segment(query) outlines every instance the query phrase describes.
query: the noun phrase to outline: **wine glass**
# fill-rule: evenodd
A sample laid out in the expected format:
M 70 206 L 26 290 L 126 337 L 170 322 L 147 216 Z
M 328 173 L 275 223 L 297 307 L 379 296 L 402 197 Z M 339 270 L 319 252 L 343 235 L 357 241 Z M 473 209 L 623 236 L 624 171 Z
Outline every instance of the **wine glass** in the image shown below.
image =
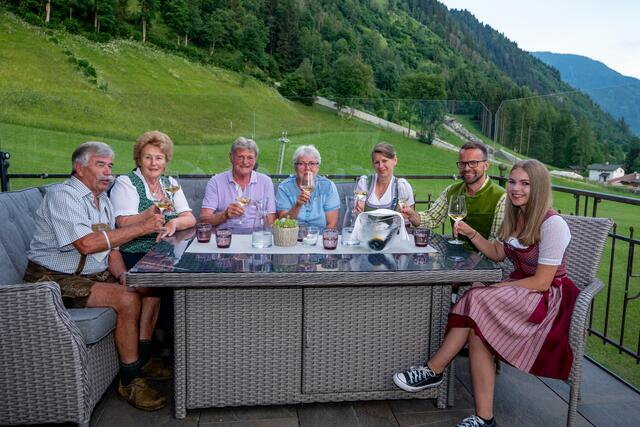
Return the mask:
M 397 205 L 399 209 L 403 209 L 407 206 L 408 200 L 408 199 L 403 197 L 399 197 L 398 199 L 398 203 Z
M 449 203 L 448 212 L 448 216 L 457 223 L 459 221 L 466 217 L 467 213 L 466 204 L 466 200 L 465 196 L 452 196 Z M 464 242 L 456 238 L 447 242 L 454 244 L 463 244 Z
M 243 190 L 242 188 L 238 186 L 237 193 L 236 201 L 240 206 L 244 208 L 250 204 L 251 200 L 250 196 L 246 193 L 246 189 Z M 241 225 L 243 224 L 243 219 L 244 215 L 239 218 L 238 224 Z
M 368 193 L 368 181 L 367 177 L 363 174 L 358 181 L 354 190 L 354 198 L 358 202 L 363 202 L 366 200 Z
M 315 176 L 312 172 L 307 171 L 302 178 L 300 188 L 304 191 L 309 193 L 310 194 L 315 186 L 316 177 Z
M 174 203 L 173 205 L 173 201 L 163 195 L 163 197 L 158 197 L 154 198 L 153 202 L 155 206 L 159 209 L 161 214 L 165 216 L 165 211 L 173 209 Z
M 359 213 L 364 210 L 364 206 L 367 198 L 368 192 L 368 183 L 367 177 L 363 174 L 358 180 L 355 188 L 353 194 L 354 194 L 353 201 L 354 201 L 353 206 L 354 211 Z
M 411 198 L 411 191 L 409 186 L 407 182 L 403 180 L 399 180 L 397 187 L 398 189 L 398 208 L 403 209 L 409 206 L 409 201 Z
M 179 183 L 179 178 L 177 173 L 173 171 L 166 171 L 164 176 L 161 177 L 161 181 L 163 190 L 170 200 L 173 201 L 175 194 L 179 191 L 181 187 Z

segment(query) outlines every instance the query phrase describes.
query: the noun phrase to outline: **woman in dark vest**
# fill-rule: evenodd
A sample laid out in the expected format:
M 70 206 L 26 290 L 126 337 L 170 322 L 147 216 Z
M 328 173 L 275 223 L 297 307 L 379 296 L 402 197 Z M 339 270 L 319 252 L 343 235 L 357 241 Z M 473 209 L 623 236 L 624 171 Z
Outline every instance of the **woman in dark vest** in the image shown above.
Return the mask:
M 167 197 L 163 190 L 162 180 L 169 180 L 170 184 L 179 185 L 174 179 L 162 176 L 173 154 L 173 143 L 167 135 L 158 131 L 149 131 L 140 136 L 134 146 L 133 155 L 137 168 L 128 174 L 119 176 L 116 180 L 110 194 L 117 226 L 129 225 L 144 221 L 149 216 L 160 212 L 153 202 Z M 181 188 L 173 195 L 174 208 L 166 217 L 164 228 L 157 234 L 149 234 L 119 247 L 127 269 L 131 268 L 162 238 L 172 236 L 176 231 L 192 227 L 196 221 Z M 166 332 L 172 330 L 172 294 L 158 292 L 158 296 L 153 298 L 155 303 L 141 313 L 141 317 L 145 316 L 158 319 L 158 329 Z M 164 378 L 172 378 L 172 371 L 164 365 L 161 359 L 151 358 L 151 338 L 140 339 L 140 357 L 149 360 L 149 365 L 157 372 L 167 373 Z M 171 343 L 159 338 L 160 344 L 170 352 Z M 141 331 L 140 337 L 151 337 L 155 331 Z M 163 300 L 162 311 L 160 304 L 161 296 Z
M 114 207 L 114 212 L 117 226 L 129 225 L 144 221 L 147 217 L 159 212 L 158 208 L 154 206 L 154 200 L 166 198 L 161 180 L 168 180 L 173 184 L 178 185 L 174 178 L 163 176 L 167 165 L 173 154 L 173 143 L 167 135 L 158 131 L 149 131 L 140 136 L 134 146 L 133 155 L 137 168 L 128 174 L 119 176 L 116 180 L 110 194 L 110 199 Z M 163 233 L 144 236 L 134 240 L 120 247 L 127 269 L 133 267 L 149 250 L 160 238 L 172 236 L 176 231 L 192 227 L 196 221 L 181 188 L 173 195 L 174 209 L 167 215 Z
M 358 181 L 355 192 L 357 197 L 356 210 L 361 213 L 364 210 L 385 209 L 398 210 L 403 207 L 413 207 L 415 203 L 412 188 L 406 179 L 402 178 L 395 178 L 394 171 L 398 161 L 395 149 L 391 144 L 381 142 L 374 146 L 372 153 L 372 164 L 376 173 L 369 178 L 365 175 L 361 176 Z

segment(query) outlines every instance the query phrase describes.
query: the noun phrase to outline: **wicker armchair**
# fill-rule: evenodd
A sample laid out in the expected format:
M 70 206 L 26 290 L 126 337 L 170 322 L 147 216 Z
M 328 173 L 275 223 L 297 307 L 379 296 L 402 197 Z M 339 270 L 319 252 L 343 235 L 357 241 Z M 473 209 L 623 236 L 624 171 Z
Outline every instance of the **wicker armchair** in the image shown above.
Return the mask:
M 105 308 L 64 309 L 58 283 L 20 284 L 27 262 L 27 253 L 35 227 L 34 217 L 45 192 L 54 189 L 55 185 L 10 192 L 0 192 L 0 423 L 5 424 L 34 424 L 64 422 L 69 421 L 88 426 L 92 410 L 119 370 L 118 358 L 114 342 L 115 311 Z
M 95 343 L 87 345 L 82 334 L 63 305 L 59 287 L 54 281 L 35 284 L 0 285 L 0 411 L 0 419 L 3 424 L 34 424 L 71 421 L 88 427 L 93 408 L 119 371 L 113 331 Z
M 602 254 L 609 232 L 613 223 L 612 219 L 571 216 L 562 216 L 570 227 L 572 238 L 566 252 L 567 274 L 581 290 L 575 305 L 569 333 L 570 344 L 574 353 L 574 360 L 569 379 L 570 391 L 567 426 L 576 426 L 578 400 L 580 396 L 580 389 L 583 357 L 586 340 L 586 330 L 592 301 L 597 293 L 602 289 L 603 284 L 596 276 Z

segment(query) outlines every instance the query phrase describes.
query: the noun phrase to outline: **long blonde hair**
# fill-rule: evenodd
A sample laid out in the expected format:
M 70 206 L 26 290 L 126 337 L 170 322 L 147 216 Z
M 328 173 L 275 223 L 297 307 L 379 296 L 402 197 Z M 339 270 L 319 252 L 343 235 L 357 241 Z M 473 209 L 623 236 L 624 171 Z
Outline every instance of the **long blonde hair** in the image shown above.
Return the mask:
M 512 167 L 511 172 L 517 169 L 521 169 L 528 174 L 530 185 L 530 194 L 526 205 L 523 210 L 513 205 L 508 195 L 505 202 L 505 213 L 503 221 L 498 233 L 498 237 L 501 241 L 505 241 L 515 233 L 519 214 L 523 215 L 524 223 L 524 227 L 517 237 L 522 244 L 527 245 L 531 245 L 540 241 L 540 228 L 547 212 L 551 207 L 552 203 L 550 174 L 542 163 L 537 160 L 532 159 L 518 162 Z

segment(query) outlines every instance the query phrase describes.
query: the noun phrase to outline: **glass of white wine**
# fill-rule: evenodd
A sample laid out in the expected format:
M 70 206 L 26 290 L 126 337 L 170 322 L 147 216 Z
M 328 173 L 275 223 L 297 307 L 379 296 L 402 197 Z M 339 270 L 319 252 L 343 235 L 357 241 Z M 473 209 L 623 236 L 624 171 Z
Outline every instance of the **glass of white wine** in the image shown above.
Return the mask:
M 249 205 L 251 201 L 251 197 L 247 194 L 246 193 L 246 188 L 244 191 L 242 188 L 238 187 L 237 193 L 236 202 L 237 203 L 243 208 Z M 239 218 L 238 224 L 241 225 L 243 224 L 243 219 L 244 215 Z
M 398 199 L 397 206 L 400 210 L 404 209 L 408 204 L 408 199 L 404 197 L 399 197 Z
M 173 201 L 175 194 L 181 189 L 179 182 L 178 174 L 174 172 L 170 172 L 160 178 L 162 184 L 163 190 L 168 196 L 171 201 Z
M 166 210 L 171 210 L 173 207 L 173 201 L 165 197 L 161 197 L 163 198 L 155 198 L 153 202 L 155 206 L 159 209 L 161 214 L 164 215 Z
M 316 177 L 315 176 L 312 172 L 307 171 L 304 175 L 301 180 L 300 187 L 302 190 L 310 194 L 313 190 L 315 186 Z
M 459 221 L 465 218 L 467 214 L 466 204 L 466 200 L 465 196 L 452 196 L 449 202 L 448 212 L 448 216 L 457 223 Z M 454 244 L 463 244 L 464 242 L 456 238 L 448 242 Z
M 355 190 L 354 191 L 354 195 L 357 199 L 362 201 L 366 200 L 367 194 L 368 196 L 368 192 L 367 190 L 357 189 Z

